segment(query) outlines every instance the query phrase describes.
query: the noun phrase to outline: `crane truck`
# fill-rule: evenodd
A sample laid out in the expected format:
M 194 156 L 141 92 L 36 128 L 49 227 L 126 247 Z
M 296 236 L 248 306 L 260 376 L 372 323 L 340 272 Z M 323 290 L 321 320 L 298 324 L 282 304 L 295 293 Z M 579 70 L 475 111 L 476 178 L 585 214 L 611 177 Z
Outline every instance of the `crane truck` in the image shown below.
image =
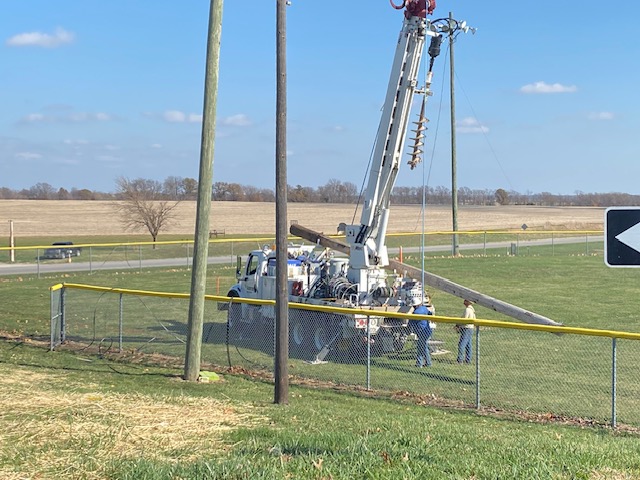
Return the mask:
M 315 355 L 330 345 L 345 349 L 365 343 L 376 345 L 375 351 L 386 352 L 402 349 L 409 333 L 406 320 L 376 316 L 375 311 L 408 313 L 413 305 L 428 301 L 428 296 L 419 281 L 388 270 L 389 260 L 385 240 L 388 222 L 390 197 L 401 163 L 414 96 L 421 95 L 423 100 L 413 139 L 414 144 L 409 163 L 412 169 L 420 162 L 426 121 L 423 110 L 430 91 L 433 64 L 440 51 L 442 33 L 426 18 L 435 6 L 435 0 L 404 0 L 396 9 L 404 9 L 404 18 L 397 44 L 378 131 L 364 199 L 360 223 L 352 225 L 340 224 L 337 231 L 344 233 L 350 248 L 346 256 L 329 249 L 317 251 L 315 245 L 290 245 L 288 249 L 288 290 L 290 303 L 309 304 L 370 310 L 373 314 L 323 314 L 294 309 L 290 317 L 290 352 L 301 351 L 303 356 Z M 254 299 L 275 299 L 276 251 L 266 244 L 262 249 L 251 251 L 244 264 L 238 256 L 237 283 L 228 292 L 227 296 Z M 229 323 L 244 325 L 247 332 L 257 332 L 260 326 L 272 325 L 275 317 L 273 307 L 230 302 L 228 315 Z M 426 38 L 430 38 L 429 66 L 424 85 L 420 88 L 417 82 Z

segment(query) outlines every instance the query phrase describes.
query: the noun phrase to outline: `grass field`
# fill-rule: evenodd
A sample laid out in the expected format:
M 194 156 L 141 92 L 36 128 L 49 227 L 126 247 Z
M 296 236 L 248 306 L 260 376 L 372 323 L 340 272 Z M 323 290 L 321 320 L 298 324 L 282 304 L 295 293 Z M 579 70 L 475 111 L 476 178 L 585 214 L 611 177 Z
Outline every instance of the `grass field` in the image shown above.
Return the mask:
M 0 478 L 11 480 L 29 478 L 52 479 L 354 479 L 640 479 L 640 441 L 636 434 L 519 420 L 510 416 L 490 416 L 444 408 L 433 408 L 411 398 L 377 396 L 292 385 L 289 406 L 272 405 L 273 386 L 268 382 L 245 379 L 239 372 L 223 374 L 222 381 L 214 383 L 188 383 L 180 380 L 180 370 L 140 364 L 119 364 L 98 357 L 67 353 L 46 354 L 26 343 L 0 342 Z
M 111 202 L 97 201 L 60 201 L 0 200 L 0 246 L 8 245 L 9 231 L 9 221 L 13 219 L 15 236 L 18 240 L 30 237 L 52 237 L 58 241 L 69 240 L 78 243 L 76 237 L 98 236 L 105 237 L 128 235 L 132 232 L 125 232 Z M 460 206 L 458 212 L 458 230 L 473 230 L 520 229 L 524 223 L 531 229 L 586 230 L 602 229 L 605 209 L 592 207 L 574 207 L 570 208 L 523 206 Z M 224 230 L 227 235 L 243 235 L 250 232 L 257 234 L 272 234 L 275 230 L 275 203 L 229 202 L 213 202 L 210 219 L 211 229 Z M 355 211 L 351 204 L 317 204 L 289 203 L 288 208 L 288 219 L 309 228 L 329 234 L 335 233 L 339 222 L 352 223 Z M 194 237 L 196 202 L 182 202 L 176 210 L 176 217 L 160 234 L 159 240 L 166 240 L 165 235 Z M 389 232 L 419 232 L 422 227 L 421 205 L 405 206 L 394 206 L 389 221 Z M 451 230 L 451 208 L 447 206 L 427 206 L 425 218 L 427 232 Z M 355 217 L 355 222 L 359 221 L 359 212 Z
M 289 407 L 272 405 L 273 387 L 268 378 L 247 380 L 237 368 L 223 374 L 222 383 L 194 384 L 181 381 L 182 368 L 145 363 L 145 357 L 129 358 L 127 363 L 110 361 L 83 351 L 47 353 L 30 345 L 39 336 L 48 337 L 49 286 L 60 281 L 174 292 L 189 292 L 190 272 L 187 268 L 162 269 L 35 276 L 8 276 L 0 279 L 0 328 L 26 338 L 0 342 L 0 478 L 115 478 L 122 479 L 233 478 L 408 478 L 556 478 L 613 479 L 640 478 L 640 441 L 634 429 L 610 430 L 592 426 L 585 428 L 544 422 L 558 417 L 537 411 L 540 401 L 552 402 L 562 388 L 585 395 L 558 399 L 558 407 L 590 408 L 589 386 L 608 381 L 606 366 L 611 353 L 606 344 L 576 344 L 572 339 L 501 335 L 496 330 L 483 337 L 483 347 L 500 355 L 502 370 L 484 371 L 486 383 L 496 391 L 484 399 L 508 406 L 509 413 L 460 411 L 456 408 L 434 408 L 430 392 L 440 395 L 445 384 L 405 369 L 412 355 L 377 359 L 374 388 L 392 386 L 387 394 L 328 388 L 327 380 L 349 379 L 350 365 L 330 363 L 322 370 L 314 370 L 293 359 L 296 374 L 307 368 L 314 382 L 292 386 Z M 640 332 L 640 323 L 632 299 L 637 296 L 633 270 L 607 269 L 597 246 L 588 254 L 562 246 L 552 256 L 536 250 L 514 257 L 501 254 L 452 258 L 445 255 L 430 257 L 426 268 L 436 274 L 569 325 Z M 638 349 L 621 353 L 621 378 L 630 388 L 619 393 L 626 412 L 639 411 L 636 373 L 640 368 Z M 224 293 L 235 277 L 231 266 L 218 266 L 208 269 L 207 293 Z M 431 292 L 439 315 L 458 316 L 461 310 L 460 300 L 440 292 Z M 443 379 L 456 375 L 455 366 L 442 361 L 433 366 Z M 209 359 L 226 354 L 220 345 L 204 345 Z M 478 307 L 478 318 L 501 319 L 494 312 Z M 255 350 L 239 350 L 268 366 L 268 354 L 258 358 Z M 564 376 L 557 366 L 565 363 L 572 368 L 573 377 Z M 435 330 L 449 342 L 456 341 L 451 330 Z M 515 396 L 532 409 L 529 415 L 520 411 L 521 402 L 509 403 Z M 473 391 L 459 391 L 465 404 L 473 400 Z M 97 305 L 95 298 L 85 303 L 90 315 Z M 577 348 L 582 357 L 570 359 L 570 352 Z M 409 256 L 407 262 L 417 264 L 418 258 Z M 170 311 L 166 306 L 159 308 L 163 315 Z

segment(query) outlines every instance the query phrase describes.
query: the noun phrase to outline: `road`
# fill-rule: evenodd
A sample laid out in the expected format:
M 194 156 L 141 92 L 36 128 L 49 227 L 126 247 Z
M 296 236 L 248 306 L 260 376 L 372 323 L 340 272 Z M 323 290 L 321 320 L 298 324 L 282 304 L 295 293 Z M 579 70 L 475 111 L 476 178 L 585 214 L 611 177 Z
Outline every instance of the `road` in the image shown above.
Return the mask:
M 39 275 L 53 273 L 60 273 L 85 271 L 118 270 L 149 268 L 176 267 L 191 267 L 193 258 L 174 258 L 132 261 L 81 262 L 73 261 L 69 263 L 47 263 L 43 262 L 31 264 L 16 264 L 0 263 L 0 276 L 15 275 Z M 522 240 L 518 242 L 518 248 L 533 246 L 554 245 L 585 243 L 585 236 L 575 237 L 550 238 L 533 240 Z M 514 242 L 507 241 L 499 242 L 475 243 L 460 245 L 459 251 L 504 248 L 509 250 Z M 227 256 L 209 257 L 208 264 L 223 264 L 236 265 L 236 260 Z M 434 246 L 425 246 L 425 252 L 450 252 L 452 247 L 445 245 L 438 245 Z M 605 241 L 604 236 L 588 236 L 589 244 Z M 420 251 L 420 247 L 403 247 L 403 253 L 416 253 Z M 390 247 L 389 254 L 397 254 L 399 249 Z

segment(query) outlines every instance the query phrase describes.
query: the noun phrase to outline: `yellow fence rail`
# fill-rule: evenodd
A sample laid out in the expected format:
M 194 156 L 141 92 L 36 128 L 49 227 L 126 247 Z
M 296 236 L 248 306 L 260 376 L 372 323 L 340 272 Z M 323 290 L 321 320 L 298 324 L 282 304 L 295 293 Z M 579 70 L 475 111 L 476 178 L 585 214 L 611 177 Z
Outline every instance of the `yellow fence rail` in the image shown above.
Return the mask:
M 479 408 L 488 407 L 572 417 L 616 426 L 620 417 L 623 423 L 640 426 L 640 334 L 621 331 L 527 324 L 486 319 L 468 320 L 453 317 L 413 315 L 365 309 L 354 309 L 290 303 L 288 320 L 291 373 L 332 385 L 337 383 L 393 392 L 400 391 L 429 396 L 439 401 Z M 184 361 L 188 326 L 188 294 L 135 290 L 62 282 L 51 287 L 51 348 L 94 349 L 102 353 L 131 351 L 169 356 Z M 272 371 L 274 362 L 275 318 L 274 302 L 206 295 L 202 359 L 206 363 Z M 427 367 L 418 369 L 419 339 L 412 331 L 407 317 L 431 321 L 432 334 L 427 343 L 431 361 Z M 473 324 L 474 341 L 469 351 L 461 351 L 460 323 Z

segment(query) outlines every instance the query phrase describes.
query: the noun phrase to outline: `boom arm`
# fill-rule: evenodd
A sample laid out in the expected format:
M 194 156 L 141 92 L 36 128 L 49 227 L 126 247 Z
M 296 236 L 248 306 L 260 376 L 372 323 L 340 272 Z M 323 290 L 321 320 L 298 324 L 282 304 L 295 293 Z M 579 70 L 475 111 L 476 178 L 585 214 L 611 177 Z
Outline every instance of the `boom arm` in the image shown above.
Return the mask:
M 406 137 L 409 117 L 418 80 L 418 73 L 426 36 L 439 36 L 428 28 L 426 18 L 420 14 L 415 15 L 407 8 L 403 25 L 398 41 L 379 128 L 377 133 L 372 165 L 365 193 L 360 225 L 340 225 L 339 230 L 343 230 L 350 247 L 350 271 L 348 275 L 351 281 L 359 284 L 363 283 L 366 270 L 370 267 L 386 267 L 389 262 L 385 240 L 388 221 L 390 196 L 396 180 Z

